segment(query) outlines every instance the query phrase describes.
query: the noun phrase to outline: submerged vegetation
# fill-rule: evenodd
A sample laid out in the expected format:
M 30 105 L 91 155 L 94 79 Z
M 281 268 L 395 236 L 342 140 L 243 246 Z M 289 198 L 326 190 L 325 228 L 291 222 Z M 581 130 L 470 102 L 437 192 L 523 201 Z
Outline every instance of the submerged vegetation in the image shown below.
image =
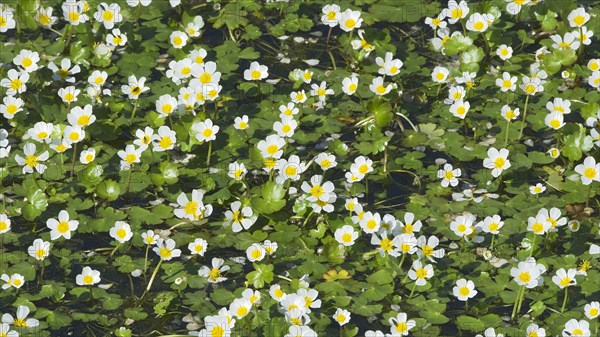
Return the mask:
M 83 336 L 317 337 L 478 336 L 492 337 L 597 336 L 600 305 L 600 125 L 600 47 L 594 34 L 600 32 L 599 1 L 553 0 L 420 1 L 416 0 L 270 1 L 118 0 L 4 0 L 0 6 L 0 121 L 0 281 L 0 337 Z

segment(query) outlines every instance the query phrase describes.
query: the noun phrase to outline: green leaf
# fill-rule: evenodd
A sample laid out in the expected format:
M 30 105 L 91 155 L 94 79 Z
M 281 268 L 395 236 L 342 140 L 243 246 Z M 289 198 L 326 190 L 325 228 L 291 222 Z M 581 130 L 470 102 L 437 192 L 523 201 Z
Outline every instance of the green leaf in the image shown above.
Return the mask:
M 253 285 L 254 287 L 259 289 L 265 286 L 265 283 L 269 283 L 273 280 L 274 276 L 273 269 L 274 269 L 273 265 L 254 264 L 255 271 L 248 273 L 246 277 L 247 281 Z
M 478 332 L 482 331 L 486 328 L 484 322 L 476 318 L 468 316 L 459 316 L 457 319 L 457 324 L 459 328 L 459 329 L 474 332 Z

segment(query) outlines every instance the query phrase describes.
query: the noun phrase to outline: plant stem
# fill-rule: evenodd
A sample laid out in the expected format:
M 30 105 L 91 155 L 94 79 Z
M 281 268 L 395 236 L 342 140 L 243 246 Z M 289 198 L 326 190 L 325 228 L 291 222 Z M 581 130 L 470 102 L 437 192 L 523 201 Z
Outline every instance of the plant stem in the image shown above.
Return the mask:
M 523 115 L 523 124 L 521 127 L 518 140 L 520 141 L 522 137 L 523 131 L 526 125 L 526 116 L 530 95 L 527 95 L 525 102 L 524 110 Z
M 72 178 L 74 174 L 75 163 L 77 155 L 77 143 L 75 143 L 73 147 L 73 156 L 71 166 L 71 170 L 70 174 Z
M 492 251 L 494 246 L 495 235 L 493 233 L 492 235 L 491 243 L 490 247 L 490 251 Z
M 409 296 L 409 299 L 413 297 L 412 296 L 415 290 L 417 285 L 416 282 L 416 280 L 412 288 L 411 292 Z
M 145 253 L 144 268 L 144 281 L 147 282 L 147 270 L 148 254 L 150 245 L 148 244 L 147 244 Z
M 129 123 L 131 125 L 133 122 L 133 120 L 135 116 L 135 114 L 139 104 L 139 99 L 136 99 L 136 100 L 133 111 L 132 112 Z
M 211 168 L 210 167 L 210 164 L 212 148 L 212 141 L 209 141 L 209 146 L 207 155 L 206 164 L 207 169 Z
M 131 165 L 128 174 L 128 178 L 127 182 L 125 195 L 128 195 L 129 193 L 130 184 L 132 175 L 132 173 L 134 165 L 132 163 Z
M 510 121 L 507 121 L 507 123 L 505 135 L 505 147 L 507 146 L 508 142 L 508 137 L 510 125 Z
M 525 290 L 525 288 L 523 288 L 523 291 L 520 297 L 520 298 L 517 309 L 517 313 L 519 313 L 521 311 L 521 307 L 524 300 Z
M 565 289 L 565 293 L 562 306 L 561 309 L 561 314 L 563 313 L 567 302 L 568 294 L 568 286 L 566 286 Z
M 534 253 L 536 240 L 537 235 L 534 234 L 533 240 L 532 241 L 530 255 L 529 255 L 530 257 L 533 256 L 533 251 Z
M 469 311 L 468 300 L 468 298 L 465 302 L 465 312 L 468 312 Z
M 157 265 L 145 290 L 140 299 L 144 299 L 143 298 L 148 291 L 150 290 L 156 276 L 161 265 L 163 261 L 162 258 Z
M 518 291 L 517 297 L 516 297 L 511 316 L 511 320 L 513 320 L 515 317 L 517 310 L 518 303 L 520 300 L 521 295 L 524 291 L 525 286 L 521 286 Z

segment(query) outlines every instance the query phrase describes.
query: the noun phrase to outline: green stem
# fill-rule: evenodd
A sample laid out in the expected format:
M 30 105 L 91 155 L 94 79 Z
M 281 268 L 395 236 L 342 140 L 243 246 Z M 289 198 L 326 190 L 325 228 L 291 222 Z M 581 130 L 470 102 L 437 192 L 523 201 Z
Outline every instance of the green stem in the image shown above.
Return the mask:
M 212 141 L 209 141 L 209 146 L 207 155 L 206 164 L 207 169 L 211 168 L 210 167 L 210 164 L 212 148 Z
M 465 312 L 468 312 L 469 311 L 468 298 L 465 302 Z
M 129 122 L 130 126 L 133 122 L 133 120 L 135 116 L 135 114 L 139 104 L 139 98 L 137 98 L 135 103 L 134 108 L 131 115 Z
M 147 281 L 147 273 L 146 275 L 147 270 L 148 254 L 150 246 L 148 243 L 146 249 L 145 253 L 144 268 L 144 279 L 146 283 Z
M 521 311 L 521 307 L 523 303 L 525 295 L 525 288 L 523 288 L 523 291 L 520 297 L 520 298 L 517 309 L 517 313 L 519 313 Z
M 75 143 L 73 147 L 73 156 L 71 166 L 71 170 L 70 174 L 72 178 L 74 174 L 75 163 L 77 155 L 77 143 Z
M 510 124 L 510 120 L 508 120 L 507 123 L 505 134 L 505 147 L 506 147 L 508 143 L 508 139 Z
M 493 233 L 492 235 L 491 243 L 490 247 L 490 251 L 492 251 L 494 246 L 495 235 Z
M 512 312 L 511 316 L 511 320 L 513 320 L 515 317 L 517 311 L 517 307 L 520 300 L 521 295 L 524 291 L 525 286 L 521 286 L 518 291 L 518 293 L 514 303 Z
M 417 285 L 416 282 L 416 280 L 412 288 L 411 292 L 409 296 L 409 299 L 412 298 L 412 297 Z
M 111 252 L 109 256 L 110 257 L 112 257 L 119 247 L 120 244 L 117 244 Z
M 145 290 L 140 299 L 141 300 L 149 290 L 150 290 L 156 276 L 160 267 L 162 264 L 163 260 L 161 259 L 157 265 Z
M 562 306 L 561 309 L 561 314 L 563 313 L 567 302 L 568 294 L 568 286 L 566 286 L 565 289 L 565 293 Z
M 535 249 L 536 238 L 537 236 L 538 235 L 534 234 L 531 246 L 531 249 L 529 257 L 533 256 L 533 253 Z
M 314 211 L 312 209 L 311 211 L 308 215 L 303 224 L 302 227 L 305 227 L 312 215 L 313 215 Z
M 128 195 L 129 193 L 130 185 L 132 174 L 133 169 L 134 165 L 132 163 L 129 169 L 127 182 L 125 195 Z
M 530 95 L 527 95 L 524 108 L 523 117 L 522 122 L 523 120 L 523 124 L 521 127 L 518 140 L 520 141 L 522 137 L 524 129 L 526 125 L 526 116 Z

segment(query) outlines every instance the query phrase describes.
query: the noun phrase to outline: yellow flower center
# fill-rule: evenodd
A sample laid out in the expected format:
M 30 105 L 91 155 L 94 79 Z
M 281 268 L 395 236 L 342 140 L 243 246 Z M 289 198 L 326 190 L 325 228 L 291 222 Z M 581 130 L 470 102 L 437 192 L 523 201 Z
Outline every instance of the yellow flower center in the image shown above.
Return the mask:
M 69 226 L 68 222 L 64 221 L 62 221 L 58 223 L 57 230 L 59 233 L 63 234 L 69 231 L 70 230 L 70 226 Z
M 27 327 L 27 323 L 26 323 L 25 319 L 21 318 L 17 318 L 13 323 L 14 326 L 17 327 Z
M 474 29 L 478 31 L 479 31 L 483 30 L 484 26 L 484 23 L 481 21 L 477 21 L 479 22 L 476 22 L 473 26 Z
M 347 20 L 346 20 L 345 24 L 346 28 L 351 29 L 355 27 L 356 25 L 356 21 L 353 19 L 349 19 Z
M 428 245 L 424 245 L 422 248 L 422 251 L 423 255 L 428 256 L 432 256 L 433 254 L 433 249 L 432 247 Z
M 221 278 L 221 271 L 217 268 L 213 268 L 209 273 L 209 278 L 214 281 L 216 281 L 220 276 Z
M 76 141 L 79 140 L 79 133 L 75 132 L 71 132 L 69 136 L 69 137 L 72 141 Z
M 343 323 L 346 319 L 346 316 L 345 315 L 340 313 L 340 315 L 339 313 L 336 317 L 336 320 L 341 323 L 342 321 Z
M 571 279 L 569 277 L 565 277 L 561 279 L 559 283 L 563 287 L 569 286 L 571 283 Z
M 29 155 L 25 160 L 25 164 L 30 167 L 34 167 L 38 165 L 38 157 L 34 155 Z
M 17 287 L 20 287 L 18 286 L 22 285 L 22 283 L 21 279 L 17 278 L 16 277 L 13 281 L 13 285 Z
M 190 74 L 191 70 L 189 67 L 184 67 L 181 71 L 181 72 L 183 75 L 187 75 Z
M 195 201 L 189 201 L 185 204 L 184 208 L 184 212 L 189 215 L 195 215 L 196 212 L 198 208 L 198 203 Z
M 2 221 L 0 221 L 0 231 L 6 231 L 8 228 L 8 224 L 6 222 Z
M 311 195 L 317 198 L 321 197 L 325 192 L 321 185 L 314 185 L 310 190 Z
M 555 129 L 559 128 L 561 125 L 561 121 L 557 119 L 554 119 L 549 122 L 550 126 L 551 127 Z
M 356 91 L 357 87 L 357 84 L 353 83 L 351 83 L 348 87 L 349 91 L 352 92 Z
M 89 124 L 90 120 L 90 116 L 86 115 L 83 115 L 78 118 L 77 122 L 79 126 L 87 126 Z
M 351 242 L 353 238 L 352 234 L 348 233 L 344 233 L 342 236 L 342 241 L 346 243 L 350 243 Z
M 49 16 L 45 14 L 43 14 L 39 16 L 39 22 L 43 25 L 47 26 L 50 25 L 51 20 Z
M 583 176 L 589 179 L 592 179 L 596 177 L 597 173 L 596 169 L 593 167 L 589 167 L 585 169 L 583 173 Z
M 165 247 L 163 247 L 159 249 L 159 254 L 161 258 L 166 259 L 171 257 L 172 256 L 172 252 L 169 248 Z
M 406 323 L 407 322 L 398 322 L 395 327 L 395 330 L 399 333 L 406 333 L 408 331 L 408 327 Z
M 114 14 L 109 10 L 105 10 L 102 17 L 104 21 L 109 21 L 109 22 L 113 20 L 114 16 Z
M 121 229 L 118 229 L 116 233 L 117 237 L 121 238 L 119 239 L 124 239 L 127 235 L 127 231 L 123 228 L 119 228 Z
M 581 25 L 582 27 L 585 21 L 585 17 L 581 15 L 577 15 L 573 20 L 576 26 L 580 27 Z
M 463 296 L 468 296 L 470 293 L 470 289 L 466 286 L 464 286 L 459 289 L 459 292 L 462 297 Z
M 521 272 L 518 277 L 521 282 L 527 283 L 531 280 L 531 276 L 529 272 Z
M 327 18 L 330 20 L 334 20 L 336 17 L 337 13 L 335 11 L 331 11 L 327 14 Z
M 35 254 L 39 259 L 40 257 L 40 259 L 45 257 L 46 253 L 47 252 L 43 249 L 38 249 Z
M 281 131 L 284 133 L 289 133 L 291 130 L 292 129 L 290 125 L 289 124 L 285 124 L 284 126 L 283 124 Z
M 242 317 L 246 315 L 248 312 L 248 308 L 244 306 L 242 306 L 237 309 L 237 315 L 238 317 Z
M 536 91 L 536 86 L 532 84 L 527 84 L 524 88 L 526 93 L 530 95 L 533 95 Z
M 380 244 L 380 248 L 387 252 L 391 251 L 393 249 L 392 240 L 386 237 L 385 237 L 381 240 Z
M 135 154 L 130 154 L 132 153 L 125 155 L 125 161 L 130 164 L 136 161 L 137 157 L 137 155 Z
M 159 146 L 164 149 L 166 149 L 173 145 L 173 141 L 170 137 L 166 136 L 164 137 L 162 137 L 159 143 Z
M 142 87 L 137 86 L 133 86 L 131 89 L 131 93 L 134 95 L 138 95 L 140 94 L 142 89 L 140 88 Z
M 257 70 L 253 70 L 251 73 L 251 78 L 257 80 L 255 79 L 259 79 L 261 76 L 261 72 Z
M 274 144 L 270 144 L 272 145 L 267 146 L 266 151 L 268 154 L 273 155 L 279 150 L 278 146 Z
M 370 167 L 366 164 L 362 164 L 359 168 L 358 170 L 360 172 L 358 173 L 365 174 L 368 172 L 369 168 Z
M 21 87 L 23 83 L 20 79 L 15 79 L 11 81 L 10 86 L 13 90 L 19 90 Z
M 494 167 L 498 169 L 499 169 L 503 168 L 506 162 L 504 158 L 500 157 L 499 157 L 494 160 Z
M 260 259 L 262 256 L 262 252 L 258 249 L 254 249 L 256 250 L 253 250 L 251 254 L 254 260 L 255 259 Z
M 71 11 L 69 14 L 69 21 L 74 22 L 75 22 L 79 21 L 80 15 L 77 11 Z
M 588 313 L 589 313 L 589 316 L 594 317 L 598 315 L 599 313 L 599 309 L 597 308 L 591 308 Z
M 577 328 L 572 331 L 572 335 L 577 335 L 581 336 L 583 335 L 583 331 L 581 329 Z
M 25 57 L 22 61 L 22 66 L 26 68 L 31 66 L 33 62 L 29 57 Z
M 456 8 L 451 11 L 451 17 L 454 19 L 458 19 L 462 17 L 463 13 L 463 12 L 460 8 Z
M 462 233 L 462 232 L 466 232 L 467 228 L 468 227 L 464 224 L 462 223 L 457 226 L 457 230 Z
M 416 277 L 420 279 L 424 279 L 427 275 L 427 271 L 423 268 L 420 268 L 415 271 L 416 275 Z
M 503 81 L 503 86 L 504 88 L 508 88 L 512 87 L 512 81 L 508 79 L 504 80 Z
M 182 44 L 183 43 L 183 39 L 181 37 L 177 36 L 175 38 L 174 36 L 173 42 L 175 46 L 178 46 Z
M 93 281 L 93 277 L 90 275 L 85 275 L 83 278 L 83 283 L 86 284 L 91 284 Z
M 173 111 L 173 107 L 172 105 L 167 103 L 168 104 L 164 104 L 161 109 L 161 112 L 165 114 L 169 114 Z
M 225 329 L 219 326 L 215 326 L 211 331 L 211 337 L 223 337 L 225 334 Z

